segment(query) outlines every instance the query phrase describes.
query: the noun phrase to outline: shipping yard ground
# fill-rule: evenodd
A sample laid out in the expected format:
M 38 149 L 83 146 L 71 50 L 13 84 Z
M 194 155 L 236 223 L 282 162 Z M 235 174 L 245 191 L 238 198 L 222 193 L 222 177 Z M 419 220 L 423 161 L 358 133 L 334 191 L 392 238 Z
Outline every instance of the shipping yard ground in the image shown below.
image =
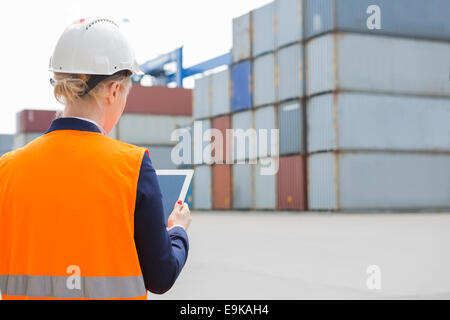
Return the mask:
M 161 296 L 150 294 L 150 299 L 385 299 L 450 299 L 450 213 L 424 214 L 380 214 L 368 213 L 362 214 L 294 213 L 214 212 L 194 212 L 192 224 L 189 233 L 191 247 L 187 264 L 173 288 L 167 293 Z M 366 281 L 369 276 L 365 271 L 369 265 L 378 265 L 381 270 L 381 290 L 373 291 L 367 288 Z

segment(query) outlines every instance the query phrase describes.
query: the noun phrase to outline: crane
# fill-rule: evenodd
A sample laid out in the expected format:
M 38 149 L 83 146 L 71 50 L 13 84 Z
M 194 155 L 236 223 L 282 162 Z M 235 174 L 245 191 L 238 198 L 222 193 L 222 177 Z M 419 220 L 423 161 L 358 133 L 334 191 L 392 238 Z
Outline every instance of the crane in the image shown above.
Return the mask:
M 183 46 L 182 46 L 174 50 L 165 54 L 161 55 L 142 64 L 140 68 L 144 75 L 149 75 L 156 79 L 158 84 L 166 85 L 170 83 L 176 83 L 177 87 L 183 87 L 183 79 L 224 65 L 229 66 L 232 64 L 231 51 L 227 53 L 197 64 L 187 68 L 184 68 L 183 63 Z M 176 71 L 171 73 L 164 68 L 169 63 L 176 63 Z M 137 83 L 141 82 L 143 75 L 133 75 L 133 81 Z

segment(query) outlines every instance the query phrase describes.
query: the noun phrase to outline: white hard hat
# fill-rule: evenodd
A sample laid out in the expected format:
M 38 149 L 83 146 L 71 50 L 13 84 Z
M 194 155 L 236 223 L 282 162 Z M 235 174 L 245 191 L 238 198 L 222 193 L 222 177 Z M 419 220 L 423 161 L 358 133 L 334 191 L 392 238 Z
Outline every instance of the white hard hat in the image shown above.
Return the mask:
M 88 18 L 79 20 L 67 27 L 59 39 L 53 54 L 50 59 L 49 71 L 54 72 L 78 74 L 103 75 L 111 75 L 123 70 L 128 70 L 136 73 L 140 72 L 139 66 L 135 59 L 134 52 L 129 43 L 119 28 L 118 24 L 111 20 L 98 18 Z

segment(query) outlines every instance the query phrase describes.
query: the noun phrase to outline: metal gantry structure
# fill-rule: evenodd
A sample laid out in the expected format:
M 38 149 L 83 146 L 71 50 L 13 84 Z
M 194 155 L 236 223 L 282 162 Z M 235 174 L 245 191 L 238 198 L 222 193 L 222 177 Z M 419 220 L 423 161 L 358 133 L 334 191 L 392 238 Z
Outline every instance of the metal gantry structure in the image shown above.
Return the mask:
M 175 83 L 177 87 L 183 87 L 183 79 L 221 66 L 230 66 L 232 62 L 231 52 L 224 54 L 200 63 L 184 69 L 183 62 L 183 46 L 160 56 L 143 63 L 140 67 L 144 75 L 148 75 L 158 80 L 157 82 L 166 85 L 170 83 Z M 176 71 L 174 72 L 167 71 L 164 67 L 171 63 L 175 63 L 176 67 Z M 133 77 L 134 82 L 140 83 L 142 79 L 143 75 Z

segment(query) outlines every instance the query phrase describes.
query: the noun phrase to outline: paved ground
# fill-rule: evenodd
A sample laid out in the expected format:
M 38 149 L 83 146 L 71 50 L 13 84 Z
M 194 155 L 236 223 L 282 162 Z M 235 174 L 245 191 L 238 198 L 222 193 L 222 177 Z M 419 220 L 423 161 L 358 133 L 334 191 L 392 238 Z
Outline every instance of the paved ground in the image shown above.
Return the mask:
M 191 247 L 187 264 L 173 288 L 162 296 L 150 295 L 151 299 L 379 299 L 410 299 L 425 298 L 450 299 L 450 214 L 325 214 L 259 213 L 193 212 L 193 220 L 189 233 Z M 368 290 L 366 283 L 369 276 L 366 271 L 370 265 L 379 265 L 381 273 L 381 290 Z

